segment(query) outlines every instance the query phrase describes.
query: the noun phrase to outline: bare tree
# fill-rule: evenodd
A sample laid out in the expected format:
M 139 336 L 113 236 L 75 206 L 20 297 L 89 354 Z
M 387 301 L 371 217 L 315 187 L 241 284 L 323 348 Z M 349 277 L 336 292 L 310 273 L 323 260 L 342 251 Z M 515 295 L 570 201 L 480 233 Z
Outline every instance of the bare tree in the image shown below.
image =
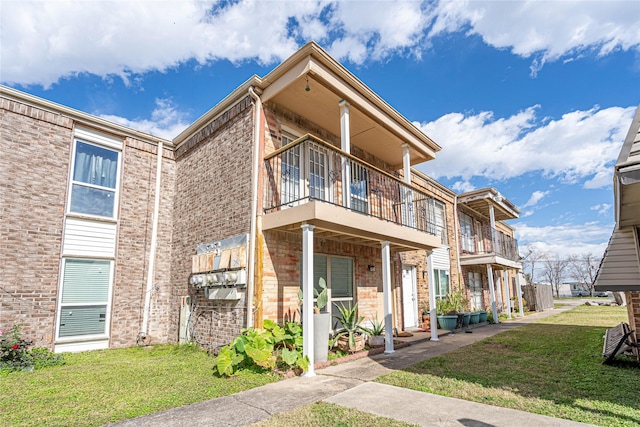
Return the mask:
M 556 254 L 546 255 L 543 261 L 544 269 L 544 276 L 546 279 L 552 286 L 555 292 L 556 297 L 559 297 L 559 289 L 566 273 L 569 262 L 567 259 L 562 259 Z
M 591 296 L 594 295 L 595 278 L 600 261 L 600 258 L 596 257 L 591 253 L 585 253 L 587 254 L 572 255 L 568 257 L 568 268 L 571 278 L 583 285 L 588 289 Z
M 533 246 L 528 245 L 525 247 L 526 253 L 523 259 L 523 271 L 525 276 L 528 280 L 528 283 L 532 285 L 535 284 L 535 275 L 536 263 L 538 263 L 545 259 L 546 254 L 540 251 Z

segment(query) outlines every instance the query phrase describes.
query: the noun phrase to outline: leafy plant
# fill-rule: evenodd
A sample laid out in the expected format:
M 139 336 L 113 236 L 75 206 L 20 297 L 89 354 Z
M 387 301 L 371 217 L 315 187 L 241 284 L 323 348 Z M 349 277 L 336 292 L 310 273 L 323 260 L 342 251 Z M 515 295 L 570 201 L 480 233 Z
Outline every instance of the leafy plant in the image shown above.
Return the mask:
M 320 292 L 315 286 L 313 290 L 314 292 L 315 303 L 314 306 L 314 313 L 319 314 L 323 308 L 325 308 L 328 302 L 328 292 L 325 278 L 319 278 L 318 286 L 321 290 Z M 303 292 L 301 288 L 298 293 L 298 297 L 300 301 L 301 306 L 303 302 Z
M 354 306 L 350 304 L 346 306 L 344 304 L 336 305 L 339 315 L 333 317 L 341 323 L 342 327 L 336 331 L 335 339 L 345 336 L 348 338 L 348 345 L 350 350 L 355 349 L 356 343 L 356 337 L 362 333 L 368 333 L 367 329 L 361 325 L 365 317 L 358 315 L 357 310 L 357 302 Z
M 47 349 L 38 347 L 29 349 L 33 342 L 23 339 L 20 331 L 21 325 L 14 325 L 8 329 L 0 329 L 0 371 L 11 371 L 39 369 L 44 367 L 64 364 L 63 356 L 59 354 L 53 354 Z
M 231 376 L 240 369 L 256 367 L 265 370 L 301 369 L 306 371 L 309 362 L 308 358 L 302 355 L 302 346 L 303 342 L 301 325 L 297 322 L 288 322 L 282 327 L 275 322 L 267 319 L 263 324 L 264 328 L 248 328 L 242 330 L 242 334 L 232 341 L 229 345 L 222 347 L 214 360 L 214 369 L 220 376 Z
M 384 321 L 379 321 L 376 314 L 376 319 L 371 321 L 371 327 L 369 328 L 365 328 L 367 332 L 366 333 L 372 336 L 382 336 L 385 330 L 385 326 Z
M 467 304 L 467 299 L 463 292 L 455 292 L 448 294 L 443 298 L 438 299 L 436 303 L 436 312 L 438 316 L 449 315 L 457 314 L 462 313 L 466 310 Z

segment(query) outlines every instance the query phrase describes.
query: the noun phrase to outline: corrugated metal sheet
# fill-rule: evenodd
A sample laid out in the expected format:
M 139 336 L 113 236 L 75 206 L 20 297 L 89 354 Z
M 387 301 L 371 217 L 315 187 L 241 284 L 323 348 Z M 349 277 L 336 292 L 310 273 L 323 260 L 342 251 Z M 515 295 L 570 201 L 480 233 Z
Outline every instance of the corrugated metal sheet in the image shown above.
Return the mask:
M 598 291 L 611 291 L 640 290 L 640 265 L 638 257 L 638 246 L 635 226 L 614 230 L 612 235 L 596 278 L 595 289 Z
M 63 239 L 63 256 L 69 256 L 115 257 L 116 233 L 116 224 L 75 218 L 66 218 L 65 231 Z

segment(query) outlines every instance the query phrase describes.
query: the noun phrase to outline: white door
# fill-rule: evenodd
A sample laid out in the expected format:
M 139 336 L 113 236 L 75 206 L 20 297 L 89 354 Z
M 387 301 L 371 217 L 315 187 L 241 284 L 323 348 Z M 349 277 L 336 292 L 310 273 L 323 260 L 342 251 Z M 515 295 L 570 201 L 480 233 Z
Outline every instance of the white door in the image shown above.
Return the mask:
M 403 311 L 404 327 L 418 327 L 417 293 L 416 290 L 416 282 L 415 267 L 411 266 L 404 266 L 402 269 L 402 280 L 403 302 Z

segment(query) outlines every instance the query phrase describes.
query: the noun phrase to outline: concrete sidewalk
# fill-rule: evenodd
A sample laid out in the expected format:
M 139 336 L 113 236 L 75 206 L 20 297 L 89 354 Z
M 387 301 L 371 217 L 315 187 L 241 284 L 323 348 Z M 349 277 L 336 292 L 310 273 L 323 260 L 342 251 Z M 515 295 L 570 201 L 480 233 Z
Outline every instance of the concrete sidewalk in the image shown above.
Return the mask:
M 277 413 L 285 412 L 310 403 L 324 401 L 424 426 L 475 426 L 479 427 L 500 426 L 585 426 L 585 424 L 420 392 L 372 382 L 376 377 L 411 365 L 508 330 L 521 326 L 531 321 L 573 308 L 580 300 L 569 306 L 534 314 L 522 319 L 474 329 L 472 333 L 461 333 L 445 336 L 436 342 L 426 340 L 416 342 L 391 354 L 382 354 L 316 370 L 316 377 L 295 377 L 228 396 L 116 423 L 118 427 L 203 426 L 241 426 L 262 421 Z

